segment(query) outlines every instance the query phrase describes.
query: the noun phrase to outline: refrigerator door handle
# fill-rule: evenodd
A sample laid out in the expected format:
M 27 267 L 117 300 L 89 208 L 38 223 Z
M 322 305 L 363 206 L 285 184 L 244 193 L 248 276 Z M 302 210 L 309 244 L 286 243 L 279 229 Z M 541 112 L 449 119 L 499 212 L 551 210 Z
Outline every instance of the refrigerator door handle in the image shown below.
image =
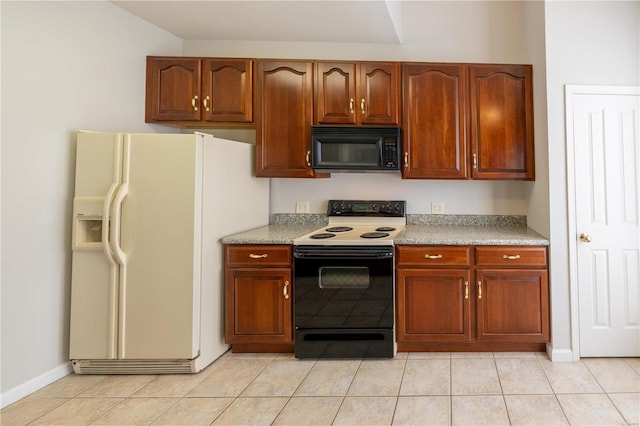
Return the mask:
M 103 251 L 108 261 L 112 265 L 117 265 L 113 255 L 110 245 L 110 219 L 111 201 L 118 185 L 118 182 L 113 182 L 110 187 L 106 194 L 103 206 L 102 219 L 102 245 Z
M 120 245 L 121 210 L 123 202 L 128 193 L 128 182 L 124 182 L 120 187 L 115 196 L 112 210 L 113 225 L 111 228 L 111 232 L 110 245 L 116 260 L 121 265 L 126 265 L 126 255 Z

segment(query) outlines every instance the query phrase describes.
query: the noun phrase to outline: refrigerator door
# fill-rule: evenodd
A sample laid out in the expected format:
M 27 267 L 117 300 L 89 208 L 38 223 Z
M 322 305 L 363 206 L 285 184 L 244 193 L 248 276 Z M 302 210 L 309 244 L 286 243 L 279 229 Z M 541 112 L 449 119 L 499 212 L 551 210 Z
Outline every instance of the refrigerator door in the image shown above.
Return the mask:
M 70 358 L 113 359 L 117 358 L 117 330 L 118 312 L 117 301 L 119 268 L 114 259 L 109 243 L 110 211 L 114 196 L 121 183 L 121 174 L 122 134 L 79 133 L 77 139 L 75 189 L 72 230 L 72 246 L 73 250 L 70 325 Z
M 113 252 L 120 265 L 118 357 L 122 359 L 192 359 L 198 355 L 200 338 L 200 314 L 202 206 L 202 138 L 194 135 L 164 134 L 133 134 L 125 136 L 123 155 L 123 190 L 117 193 L 112 215 L 119 218 L 114 229 L 119 225 L 120 233 L 115 232 L 112 239 Z

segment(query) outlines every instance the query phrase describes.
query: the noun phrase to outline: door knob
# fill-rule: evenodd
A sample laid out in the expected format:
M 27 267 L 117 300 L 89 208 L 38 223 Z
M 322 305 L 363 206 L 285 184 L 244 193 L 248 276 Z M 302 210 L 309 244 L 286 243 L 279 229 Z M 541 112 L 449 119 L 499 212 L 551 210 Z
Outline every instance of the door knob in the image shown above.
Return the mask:
M 584 233 L 580 234 L 580 237 L 579 237 L 582 242 L 589 243 L 592 241 L 592 237 L 589 234 Z

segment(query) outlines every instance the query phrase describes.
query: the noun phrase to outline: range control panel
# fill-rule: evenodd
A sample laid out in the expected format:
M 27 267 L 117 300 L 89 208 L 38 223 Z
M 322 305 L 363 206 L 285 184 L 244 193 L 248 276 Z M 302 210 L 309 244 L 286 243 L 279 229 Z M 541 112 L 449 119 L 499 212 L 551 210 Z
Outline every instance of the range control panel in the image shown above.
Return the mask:
M 352 200 L 329 200 L 328 205 L 328 216 L 368 216 L 391 217 L 405 217 L 406 201 L 374 201 Z

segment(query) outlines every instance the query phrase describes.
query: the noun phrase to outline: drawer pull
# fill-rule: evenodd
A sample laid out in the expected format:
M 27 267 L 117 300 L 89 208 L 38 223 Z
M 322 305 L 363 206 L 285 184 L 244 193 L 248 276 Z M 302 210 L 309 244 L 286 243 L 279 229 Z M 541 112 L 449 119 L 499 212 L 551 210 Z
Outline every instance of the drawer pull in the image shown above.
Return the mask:
M 520 259 L 520 255 L 503 255 L 503 259 L 514 260 Z
M 289 299 L 289 295 L 288 290 L 289 280 L 285 281 L 283 289 L 283 295 L 285 299 Z
M 436 255 L 425 254 L 424 257 L 426 259 L 441 259 L 444 257 L 440 254 Z
M 478 292 L 478 299 L 482 299 L 482 290 L 481 281 L 479 281 L 477 282 Z
M 250 255 L 249 253 L 249 257 L 253 259 L 257 259 L 266 258 L 268 257 L 268 254 L 264 253 L 265 254 L 255 254 L 251 253 Z
M 468 299 L 469 299 L 469 282 L 465 280 L 465 291 L 464 296 L 465 300 Z

